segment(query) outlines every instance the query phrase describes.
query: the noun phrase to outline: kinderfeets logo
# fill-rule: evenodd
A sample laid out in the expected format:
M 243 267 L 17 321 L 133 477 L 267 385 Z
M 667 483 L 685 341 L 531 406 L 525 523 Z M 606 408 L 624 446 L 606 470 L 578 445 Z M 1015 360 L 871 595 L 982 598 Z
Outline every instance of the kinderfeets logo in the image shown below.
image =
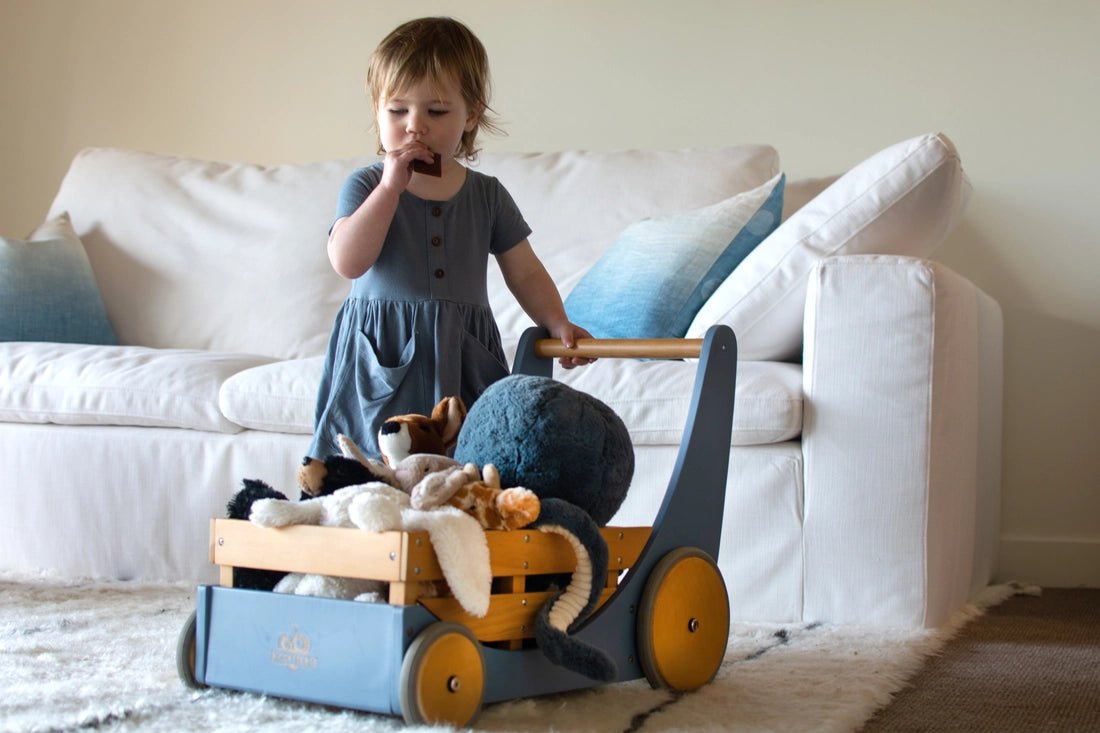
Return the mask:
M 272 651 L 272 661 L 293 671 L 317 668 L 318 660 L 310 653 L 311 642 L 309 637 L 294 627 L 290 633 L 279 635 L 278 648 Z

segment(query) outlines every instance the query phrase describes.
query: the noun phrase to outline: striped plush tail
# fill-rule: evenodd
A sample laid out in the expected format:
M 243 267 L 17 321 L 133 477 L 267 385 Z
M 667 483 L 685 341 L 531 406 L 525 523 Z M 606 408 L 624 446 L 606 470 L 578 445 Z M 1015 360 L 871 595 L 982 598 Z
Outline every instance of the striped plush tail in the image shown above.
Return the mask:
M 603 651 L 571 636 L 570 632 L 596 607 L 608 570 L 608 551 L 606 543 L 597 526 L 588 514 L 570 503 L 556 498 L 542 499 L 540 517 L 532 526 L 543 532 L 558 534 L 566 539 L 573 548 L 577 558 L 576 567 L 566 588 L 550 599 L 540 610 L 536 618 L 535 633 L 537 644 L 550 661 L 593 679 L 606 682 L 615 678 L 617 671 L 614 661 Z

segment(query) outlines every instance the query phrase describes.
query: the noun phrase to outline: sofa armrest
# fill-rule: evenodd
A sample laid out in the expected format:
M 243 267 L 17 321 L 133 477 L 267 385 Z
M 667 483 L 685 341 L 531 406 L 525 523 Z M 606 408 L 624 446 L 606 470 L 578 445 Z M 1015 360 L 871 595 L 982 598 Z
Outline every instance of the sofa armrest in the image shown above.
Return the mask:
M 993 575 L 999 526 L 1002 374 L 1002 320 L 999 305 L 962 276 L 935 262 L 912 258 L 870 255 L 828 258 L 810 275 L 805 316 L 804 371 L 804 619 L 937 626 L 976 589 L 986 584 Z

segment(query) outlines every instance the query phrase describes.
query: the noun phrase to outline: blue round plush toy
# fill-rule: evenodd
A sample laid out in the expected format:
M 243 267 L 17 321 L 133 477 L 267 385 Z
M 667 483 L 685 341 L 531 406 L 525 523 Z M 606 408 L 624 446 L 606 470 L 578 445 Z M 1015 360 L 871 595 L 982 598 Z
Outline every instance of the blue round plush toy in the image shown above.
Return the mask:
M 617 511 L 626 495 L 634 470 L 634 456 L 629 434 L 623 421 L 602 401 L 550 378 L 514 375 L 495 382 L 473 404 L 461 429 L 454 456 L 461 463 L 496 464 L 504 486 L 524 486 L 544 499 L 557 498 L 565 500 L 587 512 L 598 525 L 604 526 Z

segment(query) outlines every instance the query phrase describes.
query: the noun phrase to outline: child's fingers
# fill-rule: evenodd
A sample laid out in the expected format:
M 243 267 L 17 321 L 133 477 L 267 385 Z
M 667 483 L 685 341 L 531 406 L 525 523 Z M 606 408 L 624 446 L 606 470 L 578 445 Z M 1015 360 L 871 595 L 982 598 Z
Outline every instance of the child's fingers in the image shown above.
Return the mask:
M 559 362 L 560 366 L 565 369 L 571 369 L 578 366 L 584 366 L 592 363 L 597 360 L 594 358 L 568 357 L 560 357 Z
M 573 326 L 572 330 L 568 330 L 562 333 L 560 339 L 564 347 L 568 349 L 574 348 L 576 338 L 592 338 L 591 334 L 584 329 L 578 326 Z M 563 368 L 568 369 L 589 364 L 597 359 L 589 358 L 566 356 L 559 358 L 559 363 Z

